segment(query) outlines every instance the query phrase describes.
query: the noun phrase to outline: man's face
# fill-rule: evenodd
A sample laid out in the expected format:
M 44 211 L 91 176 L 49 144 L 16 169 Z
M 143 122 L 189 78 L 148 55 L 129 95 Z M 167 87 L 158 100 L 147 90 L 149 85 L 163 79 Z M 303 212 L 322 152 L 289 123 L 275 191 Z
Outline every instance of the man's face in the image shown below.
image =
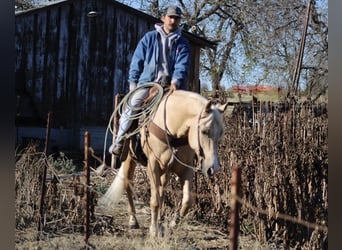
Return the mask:
M 164 24 L 164 29 L 166 33 L 169 33 L 175 31 L 178 27 L 180 23 L 181 18 L 176 16 L 164 16 L 163 15 L 162 20 Z

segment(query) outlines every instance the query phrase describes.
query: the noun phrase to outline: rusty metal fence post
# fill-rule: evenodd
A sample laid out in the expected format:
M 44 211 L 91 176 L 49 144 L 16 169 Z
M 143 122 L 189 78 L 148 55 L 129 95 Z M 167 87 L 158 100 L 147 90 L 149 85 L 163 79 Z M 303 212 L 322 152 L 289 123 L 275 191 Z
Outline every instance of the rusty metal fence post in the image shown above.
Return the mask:
M 39 209 L 39 213 L 38 230 L 38 235 L 40 231 L 41 231 L 43 222 L 43 217 L 44 219 L 43 213 L 44 201 L 46 189 L 45 187 L 47 171 L 47 166 L 48 165 L 44 164 L 44 167 L 41 180 L 41 193 Z M 48 113 L 46 131 L 45 142 L 44 151 L 45 157 L 47 157 L 49 144 L 50 135 L 51 119 L 52 113 L 50 112 Z
M 116 112 L 113 118 L 113 136 L 112 141 L 114 144 L 115 140 L 119 125 L 119 121 L 120 117 L 119 112 Z M 115 110 L 118 106 L 122 98 L 122 95 L 118 94 L 116 96 L 115 94 L 114 109 Z M 113 154 L 111 158 L 111 168 L 117 168 L 117 156 L 116 158 Z
M 90 141 L 90 133 L 86 130 L 84 137 L 84 168 L 86 180 L 85 187 L 85 212 L 84 225 L 85 241 L 86 245 L 88 245 L 89 233 L 89 217 L 90 217 L 89 208 L 90 200 L 89 202 L 90 194 L 90 189 L 89 191 L 90 183 L 90 169 L 89 162 L 90 156 L 89 158 L 90 151 L 89 153 Z
M 233 166 L 232 173 L 231 194 L 231 213 L 229 227 L 230 227 L 229 232 L 229 250 L 236 250 L 238 249 L 238 245 L 239 223 L 239 214 L 240 204 L 237 198 L 240 194 L 241 178 L 241 170 L 239 167 Z

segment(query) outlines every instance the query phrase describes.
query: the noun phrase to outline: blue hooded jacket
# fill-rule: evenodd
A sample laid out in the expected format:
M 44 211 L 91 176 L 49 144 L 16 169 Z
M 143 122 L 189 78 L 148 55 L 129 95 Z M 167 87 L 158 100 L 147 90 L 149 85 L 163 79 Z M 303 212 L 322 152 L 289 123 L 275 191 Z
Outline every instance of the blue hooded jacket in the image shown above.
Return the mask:
M 146 33 L 139 42 L 136 48 L 131 61 L 128 80 L 130 84 L 130 89 L 145 83 L 148 82 L 152 82 L 156 81 L 158 71 L 159 45 L 161 38 L 159 33 L 157 30 L 153 30 Z M 188 72 L 190 56 L 190 46 L 187 39 L 180 35 L 179 31 L 176 37 L 171 44 L 171 49 L 168 64 L 168 71 L 170 75 L 171 83 L 175 83 L 178 89 L 188 89 Z

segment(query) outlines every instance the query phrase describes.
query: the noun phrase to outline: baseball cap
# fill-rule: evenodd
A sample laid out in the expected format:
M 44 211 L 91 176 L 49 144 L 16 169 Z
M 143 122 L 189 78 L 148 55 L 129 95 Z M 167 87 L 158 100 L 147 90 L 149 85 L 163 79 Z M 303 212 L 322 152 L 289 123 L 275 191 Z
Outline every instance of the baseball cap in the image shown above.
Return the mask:
M 175 6 L 171 6 L 167 7 L 164 13 L 165 16 L 174 16 L 181 17 L 182 13 L 181 9 L 179 7 Z

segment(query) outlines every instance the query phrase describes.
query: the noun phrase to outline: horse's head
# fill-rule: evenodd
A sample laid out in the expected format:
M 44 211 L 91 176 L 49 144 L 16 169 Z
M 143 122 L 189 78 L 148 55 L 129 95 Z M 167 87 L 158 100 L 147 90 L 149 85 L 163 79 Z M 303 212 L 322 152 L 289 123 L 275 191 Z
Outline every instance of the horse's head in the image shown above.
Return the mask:
M 223 136 L 224 132 L 224 125 L 223 121 L 222 114 L 226 108 L 228 103 L 221 105 L 214 105 L 209 101 L 208 101 L 199 116 L 195 119 L 190 127 L 189 132 L 189 141 L 190 147 L 194 149 L 196 153 L 197 157 L 198 163 L 201 169 L 205 176 L 211 176 L 220 168 L 220 164 L 218 154 L 218 147 L 219 139 Z

